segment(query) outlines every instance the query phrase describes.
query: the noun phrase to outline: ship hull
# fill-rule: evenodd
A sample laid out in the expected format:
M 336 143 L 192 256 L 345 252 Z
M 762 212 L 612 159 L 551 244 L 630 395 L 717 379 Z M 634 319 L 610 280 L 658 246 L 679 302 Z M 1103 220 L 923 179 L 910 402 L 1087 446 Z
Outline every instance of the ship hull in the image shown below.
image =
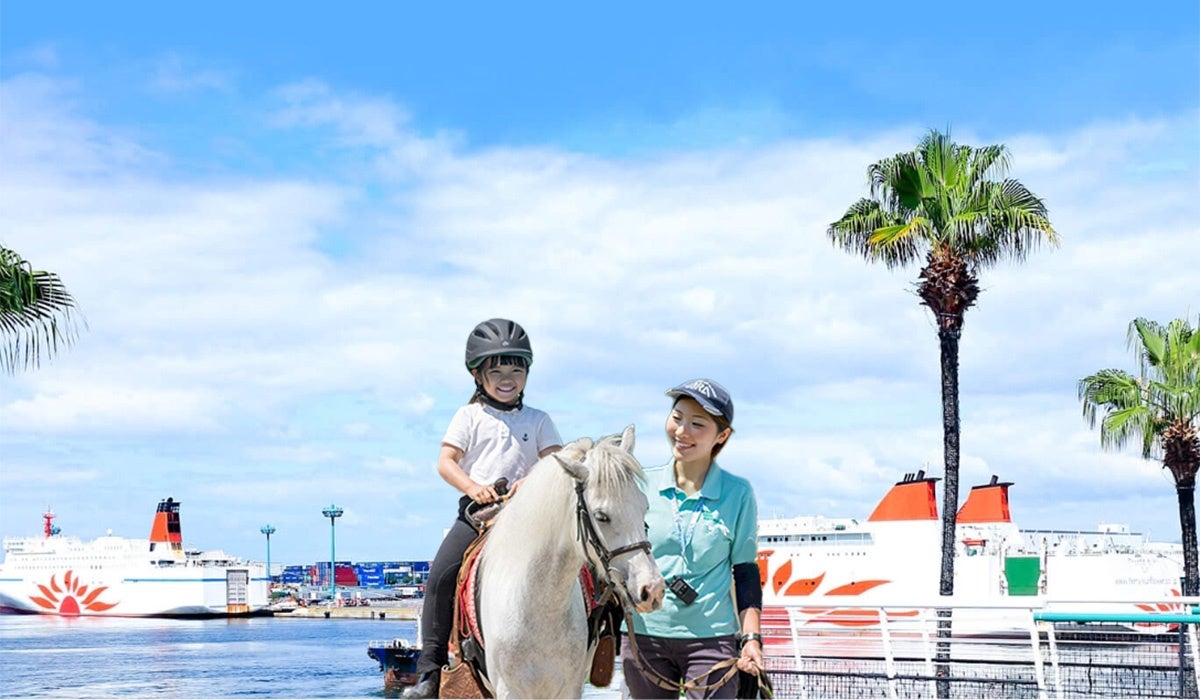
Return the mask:
M 368 656 L 378 662 L 384 674 L 385 689 L 396 690 L 415 685 L 419 679 L 417 664 L 421 649 L 404 640 L 396 639 L 387 641 L 372 641 L 368 646 Z
M 75 537 L 62 536 L 52 522 L 57 516 L 49 509 L 44 515 L 43 537 L 6 537 L 3 541 L 5 560 L 0 566 L 0 611 L 73 617 L 217 617 L 261 614 L 268 607 L 269 581 L 265 565 L 224 554 L 221 550 L 188 550 L 183 547 L 179 502 L 169 497 L 159 502 L 147 540 L 106 535 L 86 542 Z
M 24 571 L 18 576 L 0 572 L 0 612 L 65 616 L 143 617 L 218 617 L 266 614 L 268 594 L 265 570 L 261 565 L 227 566 L 184 565 L 148 566 L 87 570 L 80 566 Z
M 1181 563 L 1170 556 L 1134 553 L 1107 553 L 1090 555 L 1010 557 L 999 551 L 978 555 L 956 557 L 954 596 L 982 604 L 1031 597 L 1077 602 L 1161 599 L 1180 595 Z M 916 552 L 873 546 L 830 552 L 790 552 L 783 548 L 759 551 L 768 562 L 764 601 L 767 605 L 804 604 L 809 597 L 838 596 L 866 601 L 929 600 L 938 594 L 940 560 L 928 556 L 924 562 Z M 1013 586 L 1010 559 L 1032 560 L 1033 578 L 1028 593 Z M 925 548 L 937 552 L 938 542 L 931 538 Z

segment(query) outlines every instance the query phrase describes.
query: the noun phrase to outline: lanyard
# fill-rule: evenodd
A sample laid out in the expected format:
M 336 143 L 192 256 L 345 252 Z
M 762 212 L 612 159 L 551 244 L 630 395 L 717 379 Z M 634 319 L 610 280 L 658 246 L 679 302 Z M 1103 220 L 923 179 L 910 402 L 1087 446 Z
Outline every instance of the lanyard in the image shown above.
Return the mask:
M 699 520 L 704 508 L 704 501 L 703 496 L 697 495 L 697 499 L 690 525 L 684 530 L 681 513 L 681 502 L 677 497 L 681 492 L 676 488 L 672 495 L 672 500 L 674 507 L 674 525 L 676 536 L 681 548 L 681 554 L 685 553 L 693 538 Z

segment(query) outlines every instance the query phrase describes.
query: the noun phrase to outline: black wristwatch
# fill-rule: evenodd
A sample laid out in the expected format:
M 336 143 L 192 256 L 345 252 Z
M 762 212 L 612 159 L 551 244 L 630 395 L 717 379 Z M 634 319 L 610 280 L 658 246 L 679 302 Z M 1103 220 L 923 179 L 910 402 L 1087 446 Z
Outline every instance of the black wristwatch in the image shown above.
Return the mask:
M 749 641 L 756 641 L 762 646 L 762 636 L 758 633 L 747 633 L 738 636 L 739 650 Z

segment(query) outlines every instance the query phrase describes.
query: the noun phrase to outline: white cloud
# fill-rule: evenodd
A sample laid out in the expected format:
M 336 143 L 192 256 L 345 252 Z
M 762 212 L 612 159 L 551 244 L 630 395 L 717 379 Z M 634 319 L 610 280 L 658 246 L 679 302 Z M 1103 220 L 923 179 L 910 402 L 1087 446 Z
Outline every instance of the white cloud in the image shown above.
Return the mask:
M 316 445 L 292 445 L 288 446 L 263 446 L 253 447 L 247 450 L 246 457 L 255 460 L 296 464 L 323 464 L 332 462 L 340 456 L 339 451 Z
M 407 177 L 439 168 L 450 155 L 450 151 L 457 139 L 453 134 L 441 133 L 429 138 L 419 136 L 411 126 L 408 112 L 389 99 L 336 93 L 320 81 L 308 80 L 287 85 L 277 90 L 275 96 L 283 105 L 268 118 L 267 122 L 279 128 L 302 127 L 321 128 L 329 126 L 337 136 L 336 143 L 343 147 L 371 149 L 375 152 L 364 160 L 380 173 L 389 177 Z
M 219 430 L 217 415 L 224 412 L 218 391 L 211 388 L 150 388 L 83 380 L 79 386 L 49 386 L 30 398 L 12 400 L 4 407 L 7 429 L 47 433 L 92 432 L 117 428 L 137 432 L 214 432 Z
M 217 70 L 193 68 L 191 62 L 176 52 L 170 52 L 160 57 L 155 63 L 151 86 L 155 90 L 170 92 L 182 92 L 202 90 L 230 91 L 233 86 L 232 76 Z
M 86 483 L 141 479 L 149 509 L 159 490 L 186 488 L 201 514 L 213 501 L 268 517 L 302 503 L 289 536 L 325 536 L 311 508 L 332 498 L 349 508 L 337 536 L 366 559 L 383 523 L 409 528 L 413 556 L 428 554 L 453 512 L 454 494 L 432 470 L 445 422 L 471 391 L 461 362 L 465 333 L 483 317 L 510 316 L 527 325 L 537 352 L 527 400 L 552 412 L 565 438 L 614 432 L 636 422 L 642 461 L 665 460 L 663 389 L 692 376 L 709 375 L 730 386 L 738 403 L 738 432 L 722 462 L 755 480 L 764 512 L 866 515 L 887 486 L 909 470 L 942 471 L 937 339 L 930 317 L 911 292 L 917 271 L 872 267 L 830 245 L 824 228 L 865 192 L 866 164 L 910 147 L 920 132 L 898 130 L 862 140 L 799 140 L 642 158 L 607 158 L 544 147 L 468 150 L 452 134 L 423 135 L 403 108 L 383 97 L 346 95 L 319 83 L 300 83 L 280 90 L 272 123 L 282 139 L 300 128 L 336 147 L 337 173 L 357 162 L 357 178 L 276 175 L 192 178 L 170 171 L 171 153 L 156 153 L 125 131 L 92 121 L 71 100 L 75 86 L 23 75 L 3 83 L 6 126 L 0 140 L 4 241 L 40 267 L 59 272 L 80 302 L 92 329 L 47 367 L 0 384 L 0 439 L 53 432 L 56 448 L 23 440 L 16 458 L 28 471 L 53 471 L 65 451 L 96 466 L 74 472 Z M 1125 363 L 1124 326 L 1137 314 L 1164 319 L 1196 311 L 1194 178 L 1143 164 L 1177 159 L 1194 114 L 1173 119 L 1087 126 L 1063 138 L 1013 133 L 1014 175 L 1047 198 L 1064 247 L 985 272 L 980 303 L 968 316 L 962 344 L 963 488 L 995 474 L 1016 481 L 1013 510 L 1035 525 L 1110 502 L 1112 492 L 1140 492 L 1151 506 L 1119 515 L 1160 534 L 1173 531 L 1172 493 L 1154 466 L 1129 455 L 1105 455 L 1079 416 L 1074 382 L 1096 368 Z M 0 529 L 19 531 L 46 491 L 7 479 Z M 147 477 L 161 450 L 189 466 Z M 243 523 L 223 534 L 258 547 L 257 526 Z

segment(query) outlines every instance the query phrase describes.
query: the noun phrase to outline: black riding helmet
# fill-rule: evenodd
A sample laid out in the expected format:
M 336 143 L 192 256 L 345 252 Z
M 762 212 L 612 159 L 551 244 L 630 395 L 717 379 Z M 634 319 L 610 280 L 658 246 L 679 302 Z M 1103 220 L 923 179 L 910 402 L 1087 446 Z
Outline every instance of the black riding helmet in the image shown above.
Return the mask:
M 495 356 L 512 356 L 523 357 L 528 366 L 532 364 L 533 355 L 529 338 L 523 328 L 514 321 L 499 318 L 495 318 L 479 323 L 469 335 L 466 346 L 465 361 L 467 369 L 473 371 L 487 358 Z

